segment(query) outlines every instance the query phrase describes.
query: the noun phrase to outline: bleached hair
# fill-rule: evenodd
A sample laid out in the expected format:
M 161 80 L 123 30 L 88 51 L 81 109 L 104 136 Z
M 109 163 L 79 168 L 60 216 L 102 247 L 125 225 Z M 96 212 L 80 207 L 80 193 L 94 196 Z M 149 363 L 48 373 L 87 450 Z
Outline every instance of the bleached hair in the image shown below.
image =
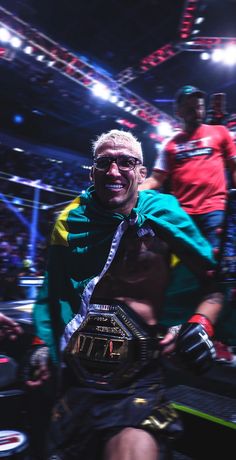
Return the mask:
M 110 141 L 114 142 L 115 143 L 126 143 L 130 144 L 132 150 L 137 154 L 139 159 L 143 162 L 143 157 L 142 148 L 141 144 L 134 135 L 130 132 L 121 130 L 113 129 L 108 132 L 104 133 L 97 137 L 97 138 L 92 144 L 93 158 L 96 158 L 97 155 L 102 146 Z

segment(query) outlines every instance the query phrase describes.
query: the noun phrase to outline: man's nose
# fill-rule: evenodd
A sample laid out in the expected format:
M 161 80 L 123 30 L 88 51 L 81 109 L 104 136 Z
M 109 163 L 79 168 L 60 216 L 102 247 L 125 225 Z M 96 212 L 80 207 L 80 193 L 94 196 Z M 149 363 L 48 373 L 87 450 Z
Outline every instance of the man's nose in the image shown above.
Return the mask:
M 112 161 L 107 171 L 107 174 L 120 174 L 120 172 L 117 164 L 114 160 L 113 163 Z

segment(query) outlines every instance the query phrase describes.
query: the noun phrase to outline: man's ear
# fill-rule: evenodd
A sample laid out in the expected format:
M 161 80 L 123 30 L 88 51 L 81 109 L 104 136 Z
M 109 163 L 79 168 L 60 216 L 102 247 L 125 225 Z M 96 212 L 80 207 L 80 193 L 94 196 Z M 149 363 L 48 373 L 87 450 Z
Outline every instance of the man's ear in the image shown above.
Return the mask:
M 146 178 L 147 176 L 147 168 L 145 166 L 141 166 L 139 170 L 139 175 L 138 184 L 142 184 Z
M 92 166 L 90 170 L 89 177 L 89 178 L 92 182 L 94 179 L 94 166 Z

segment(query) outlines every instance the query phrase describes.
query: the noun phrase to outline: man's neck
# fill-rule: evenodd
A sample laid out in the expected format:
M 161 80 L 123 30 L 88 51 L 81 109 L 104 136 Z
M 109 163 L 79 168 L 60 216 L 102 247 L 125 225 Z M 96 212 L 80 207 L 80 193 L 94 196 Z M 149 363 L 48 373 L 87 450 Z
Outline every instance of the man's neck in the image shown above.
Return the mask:
M 186 133 L 190 135 L 194 133 L 201 125 L 202 127 L 202 123 L 200 124 L 185 124 L 185 125 L 184 129 Z

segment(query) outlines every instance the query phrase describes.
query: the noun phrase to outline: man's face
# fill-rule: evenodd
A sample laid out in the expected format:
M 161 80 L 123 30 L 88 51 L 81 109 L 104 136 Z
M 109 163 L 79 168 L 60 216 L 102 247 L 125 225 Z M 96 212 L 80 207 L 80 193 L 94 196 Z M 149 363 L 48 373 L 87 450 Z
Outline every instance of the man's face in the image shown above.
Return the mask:
M 140 160 L 139 155 L 128 142 L 118 144 L 113 141 L 109 141 L 100 147 L 96 157 L 95 164 L 92 169 L 91 176 L 93 180 L 97 196 L 102 204 L 109 209 L 113 211 L 125 214 L 129 214 L 132 209 L 136 204 L 138 192 L 138 186 L 142 183 L 146 176 L 146 168 L 141 164 L 135 164 L 134 169 L 126 170 L 119 169 L 117 163 L 110 161 L 109 165 L 106 169 L 102 170 L 96 168 L 96 160 L 106 157 L 117 159 L 121 158 L 125 160 L 131 157 Z
M 201 125 L 205 117 L 205 103 L 204 98 L 200 98 L 199 96 L 193 95 L 185 98 L 180 104 L 178 108 L 178 114 L 184 121 L 186 125 L 194 127 L 197 127 Z

